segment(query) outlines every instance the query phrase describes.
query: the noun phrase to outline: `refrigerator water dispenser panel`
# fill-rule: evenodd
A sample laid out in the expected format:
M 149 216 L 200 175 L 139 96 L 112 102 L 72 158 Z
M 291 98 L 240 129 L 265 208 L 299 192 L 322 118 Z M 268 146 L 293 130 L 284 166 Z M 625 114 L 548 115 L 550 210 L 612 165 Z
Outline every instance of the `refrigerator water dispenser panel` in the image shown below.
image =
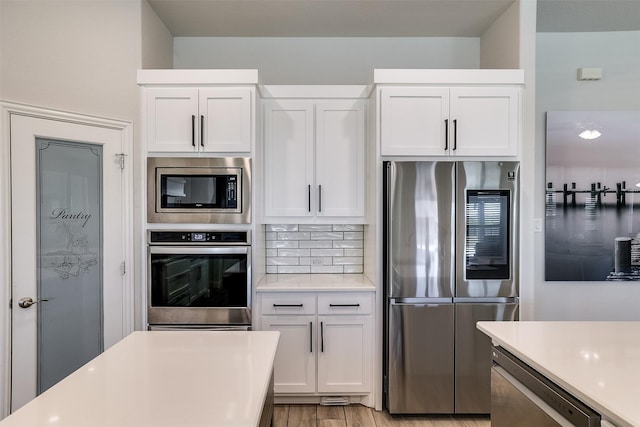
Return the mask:
M 467 280 L 510 279 L 510 213 L 510 190 L 466 190 L 465 220 L 466 224 L 465 243 L 465 276 Z

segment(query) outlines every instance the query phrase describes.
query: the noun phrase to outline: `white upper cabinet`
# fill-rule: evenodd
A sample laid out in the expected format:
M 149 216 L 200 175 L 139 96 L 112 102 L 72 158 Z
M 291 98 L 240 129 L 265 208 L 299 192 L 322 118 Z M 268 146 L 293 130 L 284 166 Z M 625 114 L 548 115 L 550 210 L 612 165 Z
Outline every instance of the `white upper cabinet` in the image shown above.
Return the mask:
M 265 104 L 264 140 L 265 144 L 265 217 L 285 221 L 289 218 L 297 220 L 314 220 L 347 218 L 362 222 L 365 214 L 365 104 L 363 100 L 267 100 Z
M 253 93 L 251 88 L 237 88 L 221 87 L 219 88 L 208 88 L 199 90 L 199 109 L 201 120 L 200 125 L 201 141 L 201 149 L 210 152 L 251 152 L 251 147 L 253 100 Z
M 390 87 L 381 89 L 381 118 L 380 122 L 382 147 L 382 155 L 445 155 L 447 151 L 447 131 L 446 127 L 449 116 L 449 88 L 407 87 Z
M 381 156 L 517 156 L 521 137 L 521 89 L 524 79 L 523 70 L 376 70 L 375 75 L 379 96 L 378 113 Z
M 149 88 L 146 93 L 147 105 L 147 119 L 146 123 L 148 151 L 173 152 L 251 152 L 253 92 L 251 88 L 212 87 L 208 88 Z
M 186 88 L 153 88 L 146 91 L 146 134 L 148 151 L 178 152 L 191 151 L 198 151 L 199 140 L 197 130 L 198 106 L 198 90 Z
M 517 156 L 519 137 L 519 89 L 511 87 L 457 87 L 453 88 L 433 87 L 383 87 L 381 91 L 381 155 L 458 156 Z
M 321 102 L 316 104 L 316 148 L 315 152 L 316 184 L 318 188 L 318 204 L 317 215 L 333 217 L 357 217 L 364 216 L 365 184 L 365 110 L 363 101 L 346 101 Z
M 143 101 L 143 135 L 148 152 L 203 153 L 248 153 L 252 151 L 255 131 L 256 87 L 258 81 L 257 70 L 138 70 L 138 84 L 142 87 Z
M 311 194 L 314 177 L 313 165 L 314 161 L 314 105 L 309 102 L 297 100 L 293 101 L 268 101 L 265 105 L 264 141 L 265 145 L 265 216 L 286 217 L 304 217 L 313 215 Z
M 520 136 L 520 127 L 519 88 L 495 87 L 491 88 L 479 87 L 467 87 L 465 88 L 451 88 L 450 93 L 450 121 L 453 127 L 449 133 L 449 154 L 463 156 L 517 156 Z

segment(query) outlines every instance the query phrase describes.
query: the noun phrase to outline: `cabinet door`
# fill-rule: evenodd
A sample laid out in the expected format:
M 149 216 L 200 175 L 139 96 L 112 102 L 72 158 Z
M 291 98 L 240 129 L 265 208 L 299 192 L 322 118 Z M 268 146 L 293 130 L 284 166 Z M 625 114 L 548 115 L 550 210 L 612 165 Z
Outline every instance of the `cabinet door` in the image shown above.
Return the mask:
M 251 152 L 252 120 L 252 90 L 248 88 L 208 88 L 199 90 L 199 118 L 201 129 L 199 138 L 200 150 L 208 152 Z
M 428 155 L 433 156 L 448 155 L 449 145 L 447 139 L 447 129 L 449 113 L 449 88 L 407 87 L 387 87 L 381 89 L 380 96 L 381 155 Z
M 316 215 L 321 216 L 345 217 L 354 216 L 364 216 L 365 210 L 365 107 L 363 101 L 357 100 L 346 100 L 342 101 L 322 102 L 316 105 L 316 186 L 317 208 Z
M 318 389 L 319 393 L 366 392 L 371 392 L 372 362 L 372 326 L 371 316 L 319 316 Z
M 519 102 L 519 88 L 481 88 L 451 88 L 451 110 L 450 117 L 453 125 L 451 143 L 451 153 L 456 155 L 475 156 L 510 156 L 517 155 L 518 143 L 520 135 Z
M 305 101 L 270 101 L 265 104 L 265 181 L 264 186 L 265 208 L 265 216 L 276 217 L 299 217 L 312 216 L 315 209 L 315 199 L 312 195 L 313 190 L 314 132 L 313 104 Z
M 151 88 L 146 90 L 146 119 L 147 147 L 148 151 L 177 152 L 188 152 L 197 151 L 197 142 L 199 137 L 198 106 L 198 90 L 191 88 Z
M 313 393 L 316 389 L 316 374 L 315 365 L 316 343 L 314 330 L 315 326 L 315 316 L 263 316 L 261 330 L 281 332 L 274 366 L 274 389 L 276 393 Z

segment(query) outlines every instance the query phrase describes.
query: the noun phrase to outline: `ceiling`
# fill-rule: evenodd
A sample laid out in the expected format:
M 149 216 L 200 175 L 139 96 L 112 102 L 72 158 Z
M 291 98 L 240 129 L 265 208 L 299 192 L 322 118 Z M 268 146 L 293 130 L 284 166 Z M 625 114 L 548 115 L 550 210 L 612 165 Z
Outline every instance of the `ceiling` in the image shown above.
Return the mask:
M 174 37 L 417 37 L 479 37 L 515 0 L 147 0 Z M 640 0 L 538 0 L 538 32 L 640 30 Z

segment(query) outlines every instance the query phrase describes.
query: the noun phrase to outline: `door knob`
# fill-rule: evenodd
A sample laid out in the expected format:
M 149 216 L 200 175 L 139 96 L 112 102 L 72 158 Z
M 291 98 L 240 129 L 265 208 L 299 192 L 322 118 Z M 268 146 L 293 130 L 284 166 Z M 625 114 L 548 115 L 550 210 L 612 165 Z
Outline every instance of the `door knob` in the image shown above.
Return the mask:
M 27 308 L 39 302 L 48 301 L 48 299 L 42 299 L 35 301 L 30 297 L 21 297 L 18 302 L 18 306 L 22 308 Z

